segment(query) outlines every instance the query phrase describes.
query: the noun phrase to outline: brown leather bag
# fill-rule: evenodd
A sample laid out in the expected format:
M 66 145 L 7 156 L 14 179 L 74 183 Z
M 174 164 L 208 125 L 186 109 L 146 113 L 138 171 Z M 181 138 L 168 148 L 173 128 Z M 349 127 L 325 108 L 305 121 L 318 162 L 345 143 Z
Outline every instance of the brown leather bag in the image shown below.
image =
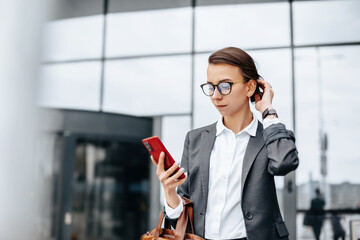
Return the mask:
M 193 221 L 193 208 L 192 203 L 188 198 L 182 197 L 184 205 L 184 209 L 177 221 L 176 229 L 171 231 L 170 227 L 168 228 L 160 228 L 164 217 L 164 211 L 162 211 L 158 224 L 156 228 L 150 232 L 148 232 L 141 236 L 140 240 L 164 240 L 168 239 L 175 240 L 205 240 L 202 238 L 194 234 Z M 190 220 L 190 226 L 191 233 L 186 233 L 187 226 L 188 224 L 188 220 Z M 168 221 L 165 217 L 165 226 L 170 226 Z

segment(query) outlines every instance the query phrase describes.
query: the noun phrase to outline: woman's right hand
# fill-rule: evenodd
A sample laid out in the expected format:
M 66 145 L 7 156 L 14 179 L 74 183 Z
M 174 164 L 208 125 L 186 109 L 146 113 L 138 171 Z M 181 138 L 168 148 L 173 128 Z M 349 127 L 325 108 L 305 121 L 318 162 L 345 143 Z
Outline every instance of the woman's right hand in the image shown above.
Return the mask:
M 171 208 L 175 208 L 180 204 L 180 200 L 176 192 L 176 188 L 185 182 L 187 178 L 187 174 L 185 174 L 186 177 L 182 179 L 178 179 L 184 172 L 184 168 L 181 168 L 179 171 L 175 172 L 178 167 L 180 166 L 176 163 L 175 163 L 167 170 L 164 169 L 164 165 L 165 153 L 162 151 L 159 157 L 158 165 L 152 155 L 151 159 L 154 164 L 157 168 L 156 174 L 158 177 L 163 187 L 165 196 L 167 203 Z M 174 172 L 176 174 L 172 175 Z

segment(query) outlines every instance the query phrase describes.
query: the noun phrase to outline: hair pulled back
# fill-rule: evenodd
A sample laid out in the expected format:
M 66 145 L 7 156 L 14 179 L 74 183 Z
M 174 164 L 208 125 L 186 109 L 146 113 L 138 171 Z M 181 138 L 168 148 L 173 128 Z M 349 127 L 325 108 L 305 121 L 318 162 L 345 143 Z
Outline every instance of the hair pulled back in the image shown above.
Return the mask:
M 256 66 L 252 57 L 244 51 L 241 49 L 234 47 L 228 47 L 219 50 L 211 54 L 208 60 L 209 64 L 213 64 L 224 63 L 232 65 L 240 68 L 243 76 L 246 82 L 247 82 L 251 79 L 252 79 L 256 81 L 258 80 L 256 79 L 263 78 L 258 74 Z

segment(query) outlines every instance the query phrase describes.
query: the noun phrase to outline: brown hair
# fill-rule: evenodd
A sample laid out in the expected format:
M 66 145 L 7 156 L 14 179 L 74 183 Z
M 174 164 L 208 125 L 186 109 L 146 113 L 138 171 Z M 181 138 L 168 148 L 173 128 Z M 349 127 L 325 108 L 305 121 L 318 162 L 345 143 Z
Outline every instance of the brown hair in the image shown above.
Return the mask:
M 234 47 L 228 47 L 219 50 L 211 54 L 208 60 L 209 64 L 226 63 L 240 68 L 242 72 L 242 74 L 246 82 L 247 82 L 251 79 L 257 81 L 257 79 L 262 78 L 258 73 L 257 70 L 255 63 L 251 56 L 241 49 Z

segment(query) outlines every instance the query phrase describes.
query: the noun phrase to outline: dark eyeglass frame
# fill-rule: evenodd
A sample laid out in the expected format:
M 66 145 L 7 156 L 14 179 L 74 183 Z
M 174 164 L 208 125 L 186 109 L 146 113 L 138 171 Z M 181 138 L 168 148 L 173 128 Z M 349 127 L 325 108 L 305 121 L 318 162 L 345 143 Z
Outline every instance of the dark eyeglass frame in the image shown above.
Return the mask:
M 203 92 L 206 96 L 211 96 L 215 93 L 215 89 L 217 88 L 220 94 L 223 95 L 227 95 L 231 93 L 232 89 L 232 85 L 236 84 L 237 83 L 244 82 L 242 81 L 235 81 L 231 82 L 220 82 L 220 83 L 216 85 L 209 83 L 205 83 L 200 85 L 201 88 Z M 220 87 L 219 86 L 220 84 L 224 84 L 223 83 L 229 84 L 230 88 L 230 89 L 229 93 L 223 94 Z M 203 87 L 204 86 L 206 85 L 211 85 L 214 89 L 213 93 L 211 94 L 206 93 Z

